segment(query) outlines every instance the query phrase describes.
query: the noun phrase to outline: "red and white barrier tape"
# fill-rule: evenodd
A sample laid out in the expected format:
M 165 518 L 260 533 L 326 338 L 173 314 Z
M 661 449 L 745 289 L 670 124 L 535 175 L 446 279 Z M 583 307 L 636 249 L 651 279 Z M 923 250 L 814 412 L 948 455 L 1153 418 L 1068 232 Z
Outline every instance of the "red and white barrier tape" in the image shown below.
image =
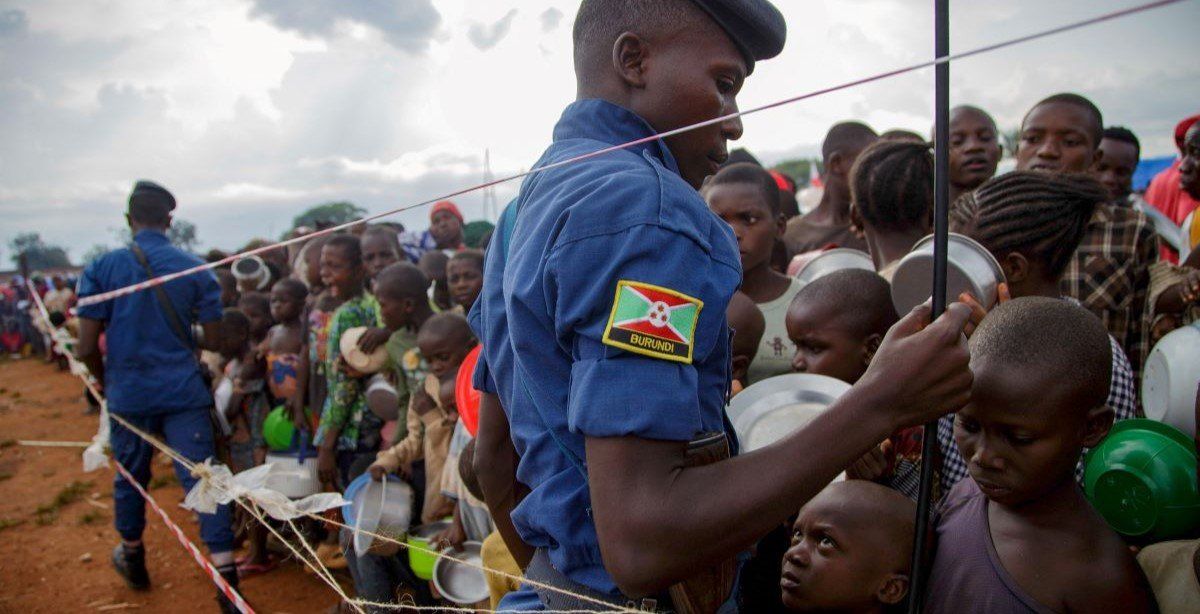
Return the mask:
M 1181 2 L 1186 0 L 1158 0 L 997 43 L 915 64 L 813 91 L 632 141 L 606 148 L 456 191 L 413 204 L 400 207 L 350 222 L 227 257 L 223 259 L 102 293 L 82 298 L 78 302 L 77 307 L 89 306 L 124 296 L 189 275 L 231 264 L 236 260 L 343 230 L 389 216 L 549 170 L 576 163 L 605 154 L 720 123 L 736 118 L 850 88 L 1004 48 Z
M 244 614 L 254 614 L 254 610 L 250 607 L 238 591 L 228 584 L 216 568 L 200 550 L 172 520 L 158 504 L 143 488 L 123 466 L 119 461 L 112 459 L 119 473 L 136 489 L 158 514 L 167 526 L 199 565 L 206 571 L 219 590 Z

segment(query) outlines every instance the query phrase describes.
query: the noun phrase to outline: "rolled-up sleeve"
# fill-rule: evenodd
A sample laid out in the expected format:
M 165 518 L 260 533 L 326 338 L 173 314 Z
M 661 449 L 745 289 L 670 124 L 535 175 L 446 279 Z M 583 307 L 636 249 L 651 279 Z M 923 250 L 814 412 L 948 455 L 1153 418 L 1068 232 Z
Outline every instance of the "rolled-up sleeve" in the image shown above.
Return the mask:
M 547 261 L 546 292 L 554 313 L 558 342 L 572 357 L 567 424 L 572 431 L 593 437 L 636 436 L 650 439 L 687 440 L 704 431 L 696 363 L 707 357 L 723 334 L 725 319 L 723 290 L 715 276 L 705 274 L 714 265 L 705 246 L 687 236 L 656 225 L 643 224 L 615 233 L 577 240 L 556 247 Z

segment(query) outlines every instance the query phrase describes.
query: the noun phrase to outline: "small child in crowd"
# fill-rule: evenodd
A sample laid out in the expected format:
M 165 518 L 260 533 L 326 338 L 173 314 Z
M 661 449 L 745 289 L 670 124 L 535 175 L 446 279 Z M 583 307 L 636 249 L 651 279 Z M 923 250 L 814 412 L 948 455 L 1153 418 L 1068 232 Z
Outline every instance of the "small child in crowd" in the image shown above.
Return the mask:
M 731 367 L 732 395 L 736 395 L 748 385 L 748 371 L 758 350 L 765 328 L 765 320 L 757 305 L 751 299 L 741 292 L 735 292 L 727 308 L 727 323 L 733 330 Z
M 422 389 L 428 366 L 417 345 L 418 331 L 434 314 L 427 297 L 428 280 L 418 267 L 407 262 L 402 262 L 387 267 L 375 277 L 376 296 L 379 306 L 381 322 L 389 334 L 384 346 L 388 354 L 388 367 L 401 411 L 397 421 L 397 429 L 391 443 L 398 443 L 406 438 L 408 421 L 407 410 L 414 394 Z
M 216 269 L 215 273 L 221 290 L 220 300 L 223 308 L 229 308 L 236 307 L 240 298 L 240 293 L 237 287 L 237 281 L 230 269 L 225 267 L 221 267 Z
M 446 275 L 449 293 L 455 310 L 464 316 L 468 313 L 482 290 L 483 280 L 484 255 L 482 251 L 471 249 L 464 249 L 451 256 L 446 266 Z
M 973 479 L 960 481 L 940 504 L 935 522 L 938 541 L 926 601 L 926 612 L 1032 612 L 1055 611 L 1108 612 L 1155 612 L 1152 593 L 1129 548 L 1090 505 L 1073 475 L 1081 448 L 1094 446 L 1109 432 L 1114 414 L 1104 403 L 1111 372 L 1111 346 L 1101 320 L 1080 307 L 1055 298 L 1027 297 L 1006 302 L 989 313 L 970 338 L 973 384 L 970 402 L 955 415 L 954 437 Z
M 439 312 L 450 310 L 452 307 L 447 276 L 447 267 L 449 260 L 449 256 L 440 250 L 434 250 L 425 253 L 420 259 L 418 265 L 421 270 L 431 282 L 428 297 L 434 309 Z
M 797 295 L 789 309 L 787 319 L 789 337 L 796 347 L 792 365 L 795 371 L 830 376 L 853 385 L 862 376 L 887 332 L 899 319 L 891 300 L 889 284 L 877 273 L 852 269 L 833 272 L 806 285 Z M 922 427 L 900 430 L 846 469 L 849 478 L 877 481 L 915 499 L 918 493 Z
M 378 273 L 387 267 L 398 262 L 400 258 L 400 248 L 397 233 L 386 227 L 373 225 L 366 228 L 361 237 L 363 259 L 369 278 L 374 280 Z
M 252 342 L 257 345 L 262 343 L 266 338 L 267 334 L 274 323 L 271 312 L 271 302 L 270 295 L 260 292 L 247 292 L 242 294 L 238 302 L 238 309 L 250 320 L 250 330 Z
M 780 584 L 785 607 L 794 612 L 853 613 L 886 612 L 904 601 L 909 589 L 916 504 L 908 498 L 886 487 L 866 481 L 853 480 L 833 483 L 802 507 L 794 525 L 790 548 L 786 551 Z
M 412 395 L 408 412 L 406 438 L 395 446 L 381 452 L 369 470 L 376 479 L 381 479 L 385 473 L 398 472 L 405 475 L 411 473 L 411 463 L 424 458 L 426 472 L 425 497 L 421 517 L 422 522 L 431 522 L 453 512 L 453 503 L 442 495 L 442 476 L 452 434 L 458 417 L 454 401 L 454 386 L 458 368 L 476 342 L 465 318 L 459 315 L 447 313 L 433 316 L 424 323 L 417 336 L 417 344 L 429 367 L 429 372 L 423 383 L 423 387 Z
M 319 471 L 322 481 L 328 484 L 340 483 L 343 488 L 363 469 L 379 448 L 382 421 L 366 408 L 365 378 L 347 367 L 341 358 L 340 349 L 341 336 L 350 328 L 375 326 L 378 321 L 378 306 L 375 298 L 365 291 L 366 273 L 359 239 L 352 235 L 335 235 L 323 246 L 320 263 L 322 281 L 342 303 L 329 320 L 324 370 L 328 388 L 315 439 L 318 450 Z
M 743 274 L 741 291 L 757 304 L 765 320 L 765 332 L 748 372 L 748 383 L 752 384 L 768 377 L 788 372 L 790 367 L 784 318 L 789 304 L 800 288 L 799 282 L 771 268 L 771 257 L 776 241 L 782 237 L 785 223 L 779 208 L 778 187 L 773 177 L 762 167 L 749 163 L 738 163 L 723 168 L 705 184 L 702 192 L 711 210 L 731 226 L 739 246 Z
M 301 318 L 308 292 L 304 284 L 293 278 L 287 278 L 275 283 L 270 296 L 270 309 L 272 318 L 277 322 L 270 330 L 264 345 L 267 357 L 269 388 L 273 397 L 287 407 L 296 425 L 308 429 L 312 428 L 309 418 L 305 414 L 303 399 L 302 353 L 304 346 L 304 328 Z

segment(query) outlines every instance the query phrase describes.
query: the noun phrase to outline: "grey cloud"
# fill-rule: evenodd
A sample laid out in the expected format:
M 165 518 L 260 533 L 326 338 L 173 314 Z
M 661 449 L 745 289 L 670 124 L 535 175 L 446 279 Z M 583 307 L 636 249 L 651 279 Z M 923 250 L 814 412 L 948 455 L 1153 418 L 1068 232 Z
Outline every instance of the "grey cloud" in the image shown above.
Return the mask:
M 309 0 L 302 2 L 291 0 L 255 0 L 252 15 L 265 17 L 279 27 L 294 30 L 303 34 L 327 37 L 333 34 L 336 24 L 343 20 L 368 25 L 381 31 L 389 43 L 396 48 L 415 53 L 423 52 L 435 34 L 442 18 L 429 0 L 383 1 Z
M 501 19 L 489 25 L 474 23 L 469 27 L 467 35 L 472 44 L 481 50 L 490 49 L 500 42 L 509 32 L 511 24 L 517 13 L 517 9 L 512 9 Z
M 540 19 L 542 31 L 547 33 L 556 29 L 560 24 L 564 16 L 563 12 L 555 7 L 551 7 L 540 14 Z
M 11 9 L 9 10 L 0 11 L 0 36 L 7 36 L 22 33 L 27 29 L 28 21 L 24 12 L 18 9 Z

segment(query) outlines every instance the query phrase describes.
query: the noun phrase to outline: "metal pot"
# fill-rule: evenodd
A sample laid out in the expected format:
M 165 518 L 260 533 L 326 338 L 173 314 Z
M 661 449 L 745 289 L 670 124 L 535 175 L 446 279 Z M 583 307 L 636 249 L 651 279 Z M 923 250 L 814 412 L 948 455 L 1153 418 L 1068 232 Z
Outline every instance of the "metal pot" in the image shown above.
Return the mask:
M 986 309 L 990 309 L 997 301 L 998 285 L 1006 280 L 998 262 L 985 247 L 965 236 L 950 232 L 947 243 L 947 275 L 946 298 L 947 304 L 955 300 L 963 292 L 969 292 Z M 892 299 L 898 314 L 902 316 L 932 296 L 934 261 L 932 234 L 919 241 L 899 263 L 892 278 Z
M 434 565 L 433 582 L 439 593 L 448 600 L 460 605 L 472 605 L 488 599 L 489 592 L 484 572 L 477 568 L 457 563 L 445 558 L 438 558 Z M 482 566 L 481 542 L 467 541 L 463 545 L 461 550 L 448 549 L 442 552 L 461 560 Z
M 793 275 L 801 285 L 806 285 L 819 278 L 839 270 L 848 269 L 860 269 L 874 272 L 875 268 L 870 255 L 863 251 L 846 248 L 836 248 L 820 252 L 800 263 L 799 268 Z

